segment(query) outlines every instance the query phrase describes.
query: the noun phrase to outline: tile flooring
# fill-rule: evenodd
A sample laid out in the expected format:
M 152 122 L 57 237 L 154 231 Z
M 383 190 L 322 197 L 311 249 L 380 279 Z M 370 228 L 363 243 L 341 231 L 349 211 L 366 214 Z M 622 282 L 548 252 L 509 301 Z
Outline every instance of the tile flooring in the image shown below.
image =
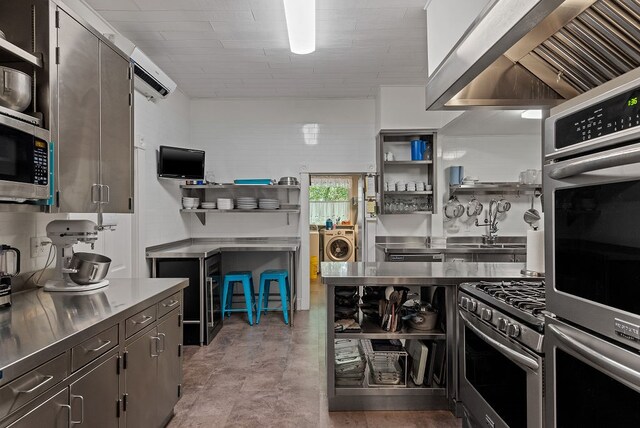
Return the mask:
M 215 427 L 412 427 L 459 428 L 462 423 L 448 411 L 416 412 L 327 412 L 325 376 L 325 319 L 324 290 L 319 282 L 313 282 L 311 292 L 311 310 L 296 312 L 294 329 L 284 326 L 281 313 L 274 312 L 262 317 L 260 325 L 249 326 L 240 314 L 235 313 L 208 347 L 186 347 L 184 362 L 183 396 L 175 408 L 175 415 L 168 428 Z

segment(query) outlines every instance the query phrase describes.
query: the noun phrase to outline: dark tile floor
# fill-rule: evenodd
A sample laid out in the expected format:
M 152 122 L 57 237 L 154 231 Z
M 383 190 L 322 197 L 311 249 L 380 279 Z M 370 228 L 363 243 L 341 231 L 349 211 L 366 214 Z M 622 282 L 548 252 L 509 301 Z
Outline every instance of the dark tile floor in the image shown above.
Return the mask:
M 325 300 L 322 285 L 314 281 L 311 294 L 311 311 L 296 312 L 294 329 L 284 325 L 281 313 L 273 312 L 262 318 L 259 325 L 249 326 L 242 316 L 235 314 L 225 325 L 213 342 L 208 347 L 186 347 L 184 361 L 183 396 L 175 408 L 175 418 L 169 423 L 169 428 L 214 427 L 413 427 L 459 428 L 462 423 L 447 411 L 419 412 L 327 412 L 325 376 Z

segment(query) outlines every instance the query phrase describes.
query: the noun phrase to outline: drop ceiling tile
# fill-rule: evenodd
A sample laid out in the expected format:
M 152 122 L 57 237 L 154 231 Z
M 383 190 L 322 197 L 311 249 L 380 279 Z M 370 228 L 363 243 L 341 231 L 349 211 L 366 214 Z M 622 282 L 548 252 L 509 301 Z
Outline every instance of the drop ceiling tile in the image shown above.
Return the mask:
M 225 48 L 236 49 L 267 49 L 288 48 L 288 41 L 285 39 L 281 39 L 279 40 L 221 40 L 222 43 Z
M 152 31 L 147 32 L 131 31 L 124 31 L 120 30 L 122 34 L 130 40 L 135 43 L 141 41 L 160 41 L 164 40 L 164 39 L 160 32 Z
M 231 10 L 229 11 L 237 10 L 241 11 L 242 10 L 251 11 L 251 6 L 249 0 L 199 0 L 198 2 L 202 10 Z
M 316 0 L 316 9 L 341 9 L 348 8 L 346 9 L 359 8 L 363 8 L 367 7 L 367 0 Z M 388 3 L 392 3 L 397 0 L 389 0 Z
M 427 2 L 426 0 L 367 0 L 366 7 L 373 8 L 393 7 L 410 8 L 424 8 Z
M 192 32 L 212 32 L 213 30 L 210 22 L 190 21 L 174 21 L 152 22 L 129 22 L 113 21 L 112 23 L 117 30 L 122 31 L 149 31 L 172 32 L 183 32 L 187 31 Z
M 157 10 L 201 10 L 201 4 L 199 0 L 178 0 L 180 1 L 172 0 L 134 0 L 141 10 L 148 10 L 152 11 Z
M 161 32 L 162 37 L 167 40 L 178 40 L 182 41 L 189 40 L 220 40 L 220 35 L 212 31 L 170 31 L 166 32 Z

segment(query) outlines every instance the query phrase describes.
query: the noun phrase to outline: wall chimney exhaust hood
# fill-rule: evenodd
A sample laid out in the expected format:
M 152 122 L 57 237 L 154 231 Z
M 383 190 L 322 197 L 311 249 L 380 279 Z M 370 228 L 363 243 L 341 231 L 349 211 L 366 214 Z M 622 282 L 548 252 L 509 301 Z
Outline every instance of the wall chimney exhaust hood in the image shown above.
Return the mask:
M 480 108 L 517 109 L 544 109 L 552 107 L 640 66 L 640 0 L 494 0 L 429 78 L 426 89 L 426 109 L 431 110 L 462 110 Z

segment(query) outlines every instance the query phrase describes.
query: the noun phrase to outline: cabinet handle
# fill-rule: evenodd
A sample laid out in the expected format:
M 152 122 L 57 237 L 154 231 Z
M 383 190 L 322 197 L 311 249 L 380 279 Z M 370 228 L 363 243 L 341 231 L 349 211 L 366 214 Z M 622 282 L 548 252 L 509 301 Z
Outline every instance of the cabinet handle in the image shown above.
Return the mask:
M 84 397 L 81 395 L 75 395 L 71 394 L 71 404 L 72 406 L 75 399 L 80 399 L 81 405 L 81 412 L 80 419 L 79 421 L 75 421 L 71 419 L 70 422 L 72 424 L 82 424 L 84 421 Z
M 88 352 L 97 352 L 104 348 L 110 344 L 111 344 L 111 341 L 109 340 L 108 339 L 105 343 L 96 348 L 91 349 L 87 349 Z
M 69 414 L 68 421 L 68 428 L 71 428 L 72 424 L 71 426 L 72 412 L 71 407 L 70 405 L 62 404 L 61 407 L 67 409 Z
M 151 351 L 151 357 L 159 357 L 159 354 L 158 345 L 160 342 L 160 337 L 158 336 L 153 336 L 155 337 L 151 337 L 151 343 L 150 341 Z M 154 342 L 155 344 L 155 354 L 154 351 Z
M 110 189 L 109 185 L 101 185 L 101 203 L 105 203 L 105 204 L 110 202 Z M 106 190 L 106 198 L 103 198 L 102 192 L 102 188 L 105 188 Z
M 154 318 L 151 316 L 143 315 L 142 320 L 140 321 L 132 320 L 132 323 L 135 324 L 141 324 L 139 325 L 145 324 Z
M 101 196 L 101 192 L 100 185 L 98 184 L 93 184 L 91 187 L 91 202 L 94 203 L 100 203 Z
M 158 337 L 161 338 L 162 347 L 158 352 L 158 353 L 162 353 L 165 352 L 166 346 L 166 334 L 162 333 L 158 333 Z
M 27 390 L 16 390 L 16 392 L 21 393 L 28 394 L 32 393 L 49 382 L 55 377 L 51 375 L 47 375 L 43 381 L 39 383 L 35 386 Z
M 163 303 L 163 306 L 167 308 L 172 307 L 179 303 L 179 301 L 177 300 L 170 300 L 169 303 Z

